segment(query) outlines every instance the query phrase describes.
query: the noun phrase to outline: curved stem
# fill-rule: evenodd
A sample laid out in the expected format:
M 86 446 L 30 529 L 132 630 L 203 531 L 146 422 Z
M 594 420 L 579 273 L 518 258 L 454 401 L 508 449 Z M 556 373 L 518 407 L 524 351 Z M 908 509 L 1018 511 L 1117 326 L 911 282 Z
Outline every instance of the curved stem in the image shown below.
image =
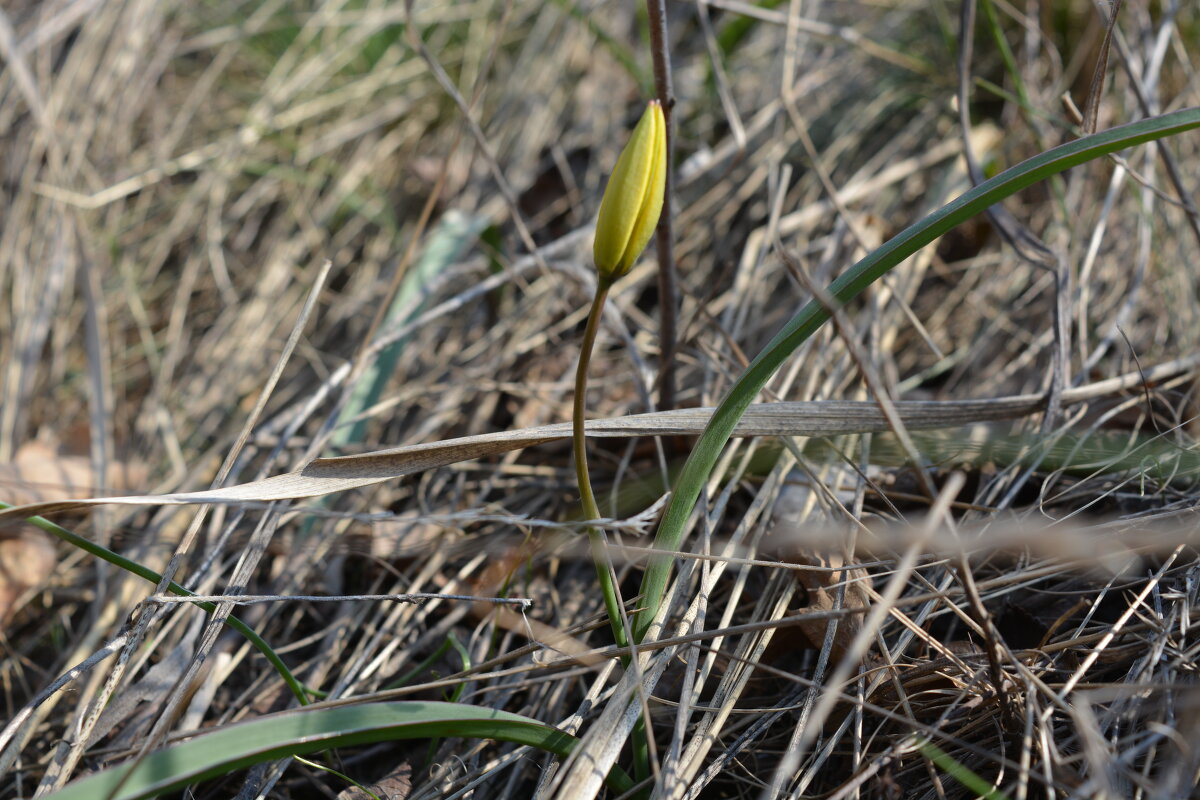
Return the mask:
M 573 456 L 584 515 L 589 519 L 599 519 L 601 515 L 591 486 L 586 454 L 585 418 L 588 369 L 604 306 L 611 283 L 600 277 L 587 320 L 576 374 L 573 413 Z M 617 645 L 623 647 L 628 645 L 624 624 L 622 607 L 619 599 L 613 570 L 602 531 L 589 526 L 587 532 L 596 569 L 607 612 Z

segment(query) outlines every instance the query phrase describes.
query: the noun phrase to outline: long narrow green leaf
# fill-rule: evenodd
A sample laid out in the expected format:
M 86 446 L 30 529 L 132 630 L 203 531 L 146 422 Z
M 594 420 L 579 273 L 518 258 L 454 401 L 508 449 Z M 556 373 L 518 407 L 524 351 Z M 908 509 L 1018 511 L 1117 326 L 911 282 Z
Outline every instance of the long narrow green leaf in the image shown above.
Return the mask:
M 897 265 L 946 232 L 1020 190 L 1077 165 L 1126 148 L 1200 127 L 1200 108 L 1190 108 L 1100 132 L 1053 148 L 1013 167 L 983 183 L 908 228 L 860 260 L 826 289 L 840 305 L 848 302 Z M 811 300 L 783 328 L 745 370 L 719 406 L 684 465 L 656 537 L 655 548 L 672 552 L 680 548 L 687 520 L 716 461 L 743 413 L 785 360 L 830 317 L 822 304 Z M 640 589 L 644 605 L 633 621 L 634 637 L 641 641 L 661 604 L 673 563 L 672 556 L 662 555 L 650 560 Z
M 162 575 L 137 562 L 126 558 L 51 521 L 39 516 L 25 518 L 25 521 L 76 547 L 154 584 L 162 582 Z M 309 702 L 307 691 L 293 675 L 282 659 L 261 636 L 237 617 L 231 615 L 225 619 L 225 624 L 242 634 L 274 667 L 298 701 L 303 705 Z M 167 586 L 169 592 L 179 596 L 192 596 L 193 592 L 172 581 Z M 216 611 L 216 603 L 197 601 L 196 606 L 210 614 Z M 10 504 L 0 501 L 0 510 L 12 508 Z
M 139 763 L 119 765 L 73 783 L 49 797 L 53 800 L 141 800 L 257 763 L 334 748 L 405 739 L 423 739 L 441 737 L 485 738 L 530 746 L 566 757 L 577 744 L 576 738 L 538 721 L 507 712 L 463 704 L 407 701 L 294 710 L 224 727 L 152 753 Z M 615 768 L 606 781 L 615 793 L 625 793 L 633 786 L 627 774 Z

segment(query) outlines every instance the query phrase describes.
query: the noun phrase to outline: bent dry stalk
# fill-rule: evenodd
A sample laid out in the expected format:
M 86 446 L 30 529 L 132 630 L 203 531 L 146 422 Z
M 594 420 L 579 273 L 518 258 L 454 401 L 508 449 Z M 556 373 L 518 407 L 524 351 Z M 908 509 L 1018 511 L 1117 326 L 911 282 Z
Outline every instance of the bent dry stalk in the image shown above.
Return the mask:
M 601 516 L 591 486 L 586 456 L 585 417 L 588 368 L 606 298 L 613 283 L 629 271 L 653 234 L 661 213 L 665 188 L 666 162 L 666 125 L 661 105 L 656 101 L 651 101 L 621 154 L 603 196 L 597 220 L 593 256 L 598 275 L 596 290 L 588 316 L 576 374 L 573 414 L 573 456 L 584 514 L 593 521 Z M 589 526 L 587 531 L 605 604 L 616 642 L 627 647 L 628 641 L 614 574 L 602 531 Z

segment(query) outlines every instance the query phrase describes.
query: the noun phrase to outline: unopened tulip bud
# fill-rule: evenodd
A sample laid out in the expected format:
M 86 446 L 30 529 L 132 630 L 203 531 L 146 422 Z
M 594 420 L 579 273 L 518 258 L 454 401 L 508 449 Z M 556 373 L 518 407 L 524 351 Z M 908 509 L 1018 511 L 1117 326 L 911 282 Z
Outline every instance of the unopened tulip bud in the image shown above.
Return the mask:
M 650 103 L 621 154 L 604 193 L 597 219 L 594 247 L 594 262 L 602 278 L 611 282 L 626 274 L 647 244 L 658 222 L 663 204 L 666 174 L 666 122 L 660 105 L 656 99 Z

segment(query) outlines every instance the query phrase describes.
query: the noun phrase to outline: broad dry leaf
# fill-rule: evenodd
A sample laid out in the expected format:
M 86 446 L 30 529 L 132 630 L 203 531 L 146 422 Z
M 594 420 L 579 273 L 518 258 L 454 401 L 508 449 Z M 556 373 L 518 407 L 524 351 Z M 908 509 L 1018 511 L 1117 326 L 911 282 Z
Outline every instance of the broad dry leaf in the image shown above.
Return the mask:
M 359 786 L 353 786 L 343 790 L 337 796 L 336 800 L 371 800 L 372 796 L 387 800 L 404 800 L 412 794 L 414 769 L 411 763 L 403 762 L 391 768 L 387 774 L 367 785 L 370 794 Z

